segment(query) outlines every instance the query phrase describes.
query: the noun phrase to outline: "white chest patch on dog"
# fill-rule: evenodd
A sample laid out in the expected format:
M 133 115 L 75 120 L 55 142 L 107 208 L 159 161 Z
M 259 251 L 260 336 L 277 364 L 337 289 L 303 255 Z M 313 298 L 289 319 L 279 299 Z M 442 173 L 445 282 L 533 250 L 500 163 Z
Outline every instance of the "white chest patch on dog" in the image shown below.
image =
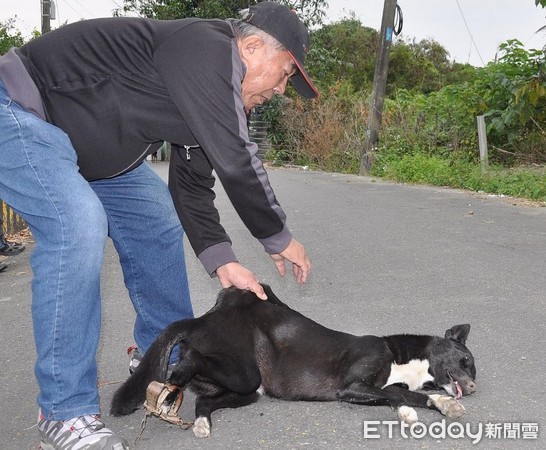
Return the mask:
M 419 389 L 427 382 L 434 380 L 433 376 L 428 372 L 430 365 L 428 360 L 420 360 L 414 359 L 405 364 L 401 364 L 391 363 L 391 371 L 387 381 L 383 388 L 387 386 L 399 383 L 403 383 L 407 385 L 409 390 L 413 391 Z

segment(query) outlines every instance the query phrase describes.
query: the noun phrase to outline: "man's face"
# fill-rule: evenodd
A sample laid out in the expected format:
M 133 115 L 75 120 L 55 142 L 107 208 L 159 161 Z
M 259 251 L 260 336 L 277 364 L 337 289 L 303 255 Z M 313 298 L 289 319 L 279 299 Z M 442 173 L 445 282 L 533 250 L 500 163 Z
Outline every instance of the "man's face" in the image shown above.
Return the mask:
M 287 51 L 279 51 L 268 45 L 260 38 L 256 36 L 252 36 L 242 40 L 239 47 L 243 61 L 246 65 L 247 71 L 242 83 L 242 92 L 243 100 L 246 112 L 249 113 L 255 106 L 260 105 L 271 99 L 276 94 L 284 94 L 288 80 L 296 71 L 296 67 L 291 57 Z

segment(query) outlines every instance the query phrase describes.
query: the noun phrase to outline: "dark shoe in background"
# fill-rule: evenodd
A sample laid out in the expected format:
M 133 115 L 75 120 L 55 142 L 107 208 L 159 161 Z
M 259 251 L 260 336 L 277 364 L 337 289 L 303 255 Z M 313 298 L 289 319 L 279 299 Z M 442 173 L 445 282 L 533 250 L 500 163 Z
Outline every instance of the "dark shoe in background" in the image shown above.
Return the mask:
M 21 243 L 14 242 L 10 242 L 4 239 L 0 239 L 0 255 L 7 256 L 13 256 L 17 255 L 21 253 L 25 250 L 25 245 Z

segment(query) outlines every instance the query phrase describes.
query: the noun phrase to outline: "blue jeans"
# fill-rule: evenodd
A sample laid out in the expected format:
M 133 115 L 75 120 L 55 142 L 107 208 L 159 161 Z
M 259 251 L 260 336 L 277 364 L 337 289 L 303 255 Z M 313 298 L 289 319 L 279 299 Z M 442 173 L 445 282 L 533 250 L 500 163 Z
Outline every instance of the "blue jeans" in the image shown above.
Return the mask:
M 58 128 L 27 112 L 9 98 L 0 79 L 0 197 L 16 210 L 28 223 L 36 243 L 30 260 L 34 276 L 32 284 L 32 314 L 37 357 L 35 372 L 39 387 L 38 403 L 46 417 L 57 421 L 83 415 L 99 413 L 96 358 L 101 326 L 100 274 L 107 235 L 111 238 L 119 255 L 125 283 L 137 315 L 133 336 L 140 349 L 145 351 L 160 332 L 172 321 L 193 317 L 183 250 L 183 231 L 166 185 L 145 162 L 130 172 L 114 178 L 88 182 L 79 174 L 76 153 L 66 134 Z

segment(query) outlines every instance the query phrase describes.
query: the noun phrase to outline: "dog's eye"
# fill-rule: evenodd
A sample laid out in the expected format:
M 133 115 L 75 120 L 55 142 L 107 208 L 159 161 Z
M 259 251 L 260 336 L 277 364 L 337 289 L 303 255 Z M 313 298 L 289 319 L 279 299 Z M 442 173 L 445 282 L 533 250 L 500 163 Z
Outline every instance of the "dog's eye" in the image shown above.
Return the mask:
M 461 361 L 460 363 L 462 367 L 468 367 L 470 364 L 470 357 L 468 356 L 464 356 Z

